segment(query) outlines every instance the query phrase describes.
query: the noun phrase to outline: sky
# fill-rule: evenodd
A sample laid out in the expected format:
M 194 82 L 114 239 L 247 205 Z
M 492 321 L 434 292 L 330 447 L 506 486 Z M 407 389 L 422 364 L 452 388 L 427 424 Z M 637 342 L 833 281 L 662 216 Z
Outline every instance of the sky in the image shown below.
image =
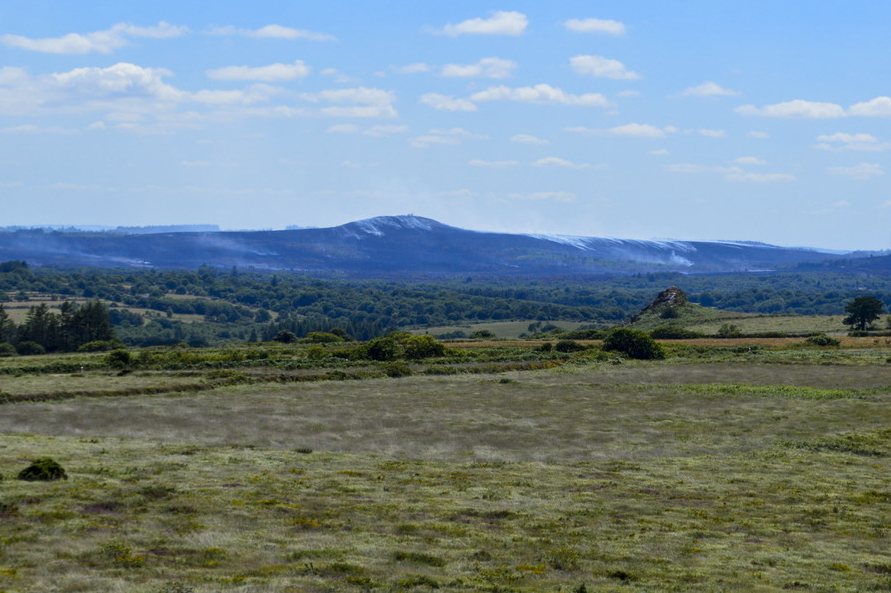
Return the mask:
M 0 226 L 215 224 L 226 230 L 332 226 L 375 216 L 414 214 L 473 230 L 644 239 L 739 240 L 843 250 L 891 248 L 891 194 L 887 172 L 891 150 L 891 3 L 884 0 L 700 0 L 441 2 L 422 0 L 233 1 L 5 0 L 0 5 Z

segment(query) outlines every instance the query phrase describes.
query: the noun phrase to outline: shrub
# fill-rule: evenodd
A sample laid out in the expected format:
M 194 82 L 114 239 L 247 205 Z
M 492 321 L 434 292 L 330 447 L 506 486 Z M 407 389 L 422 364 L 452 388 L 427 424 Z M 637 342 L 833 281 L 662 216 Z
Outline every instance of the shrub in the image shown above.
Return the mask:
M 471 339 L 491 339 L 497 337 L 494 333 L 488 330 L 479 330 L 472 333 L 470 336 Z
M 77 352 L 97 352 L 108 351 L 123 345 L 120 341 L 101 340 L 84 343 L 77 348 Z
M 819 334 L 808 337 L 806 341 L 809 344 L 822 347 L 836 347 L 840 345 L 840 340 L 832 337 L 825 334 Z
M 108 353 L 104 358 L 105 364 L 113 368 L 122 369 L 129 367 L 134 361 L 134 357 L 126 350 L 119 349 Z
M 273 338 L 274 341 L 282 343 L 293 343 L 297 341 L 297 336 L 292 332 L 288 330 L 280 330 Z
M 0 357 L 8 357 L 15 356 L 17 353 L 16 348 L 11 344 L 7 342 L 2 342 L 4 343 L 0 343 Z
M 585 346 L 573 340 L 569 339 L 560 339 L 554 347 L 555 350 L 562 353 L 568 353 L 580 351 L 586 349 Z
M 322 347 L 318 345 L 313 345 L 308 348 L 306 352 L 307 358 L 314 361 L 320 360 L 328 357 L 327 351 Z
M 605 336 L 606 332 L 602 330 L 589 328 L 590 329 L 585 329 L 579 328 L 579 329 L 566 332 L 562 335 L 565 339 L 582 340 L 590 340 L 601 339 Z
M 343 342 L 344 338 L 333 333 L 323 332 L 309 332 L 306 336 L 303 341 L 311 343 L 330 343 Z
M 741 335 L 741 331 L 737 325 L 733 324 L 724 324 L 718 329 L 717 335 L 722 338 L 726 338 L 737 337 Z
M 430 335 L 421 335 L 419 336 L 411 336 L 405 340 L 404 345 L 405 357 L 411 359 L 418 359 L 441 356 L 445 355 L 445 348 L 443 344 L 437 341 Z
M 382 361 L 387 361 L 395 359 L 398 355 L 398 346 L 396 340 L 390 337 L 372 339 L 366 347 L 367 357 L 373 360 Z
M 395 378 L 410 376 L 412 372 L 409 366 L 400 362 L 389 362 L 384 368 L 384 372 L 388 377 Z
M 23 341 L 18 344 L 17 350 L 20 355 L 38 355 L 45 354 L 46 350 L 44 346 L 34 341 Z
M 34 461 L 26 468 L 21 471 L 18 475 L 18 479 L 28 481 L 52 481 L 62 479 L 67 480 L 67 474 L 60 464 L 50 458 L 41 458 Z
M 604 340 L 603 349 L 607 351 L 614 351 L 622 353 L 631 358 L 644 360 L 651 359 L 661 359 L 665 357 L 664 352 L 660 345 L 656 343 L 650 335 L 642 331 L 628 328 L 617 328 L 609 332 Z
M 655 339 L 690 339 L 704 337 L 704 334 L 683 328 L 679 327 L 661 326 L 650 331 L 650 335 Z

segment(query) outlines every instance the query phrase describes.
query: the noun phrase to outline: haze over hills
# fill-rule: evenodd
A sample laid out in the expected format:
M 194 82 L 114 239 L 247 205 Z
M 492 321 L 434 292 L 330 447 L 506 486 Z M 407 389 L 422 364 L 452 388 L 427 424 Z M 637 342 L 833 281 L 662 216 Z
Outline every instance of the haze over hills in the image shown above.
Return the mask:
M 825 265 L 871 254 L 826 252 L 814 249 L 781 247 L 761 243 L 721 241 L 650 241 L 555 235 L 526 235 L 472 231 L 449 226 L 428 218 L 410 215 L 377 217 L 328 228 L 294 228 L 278 231 L 135 232 L 121 227 L 115 232 L 51 231 L 34 229 L 0 232 L 0 260 L 23 260 L 35 266 L 83 266 L 126 268 L 190 269 L 205 265 L 221 268 L 233 267 L 359 276 L 373 276 L 483 274 L 519 276 L 657 272 L 710 273 L 749 271 L 770 271 L 803 265 Z

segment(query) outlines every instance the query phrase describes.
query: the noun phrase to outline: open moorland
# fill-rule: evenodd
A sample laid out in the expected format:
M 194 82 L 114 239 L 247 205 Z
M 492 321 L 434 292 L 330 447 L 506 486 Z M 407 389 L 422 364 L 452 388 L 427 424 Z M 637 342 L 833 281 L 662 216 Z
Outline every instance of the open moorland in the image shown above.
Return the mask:
M 765 345 L 739 338 L 708 345 L 686 341 L 664 342 L 666 359 L 639 361 L 601 350 L 597 342 L 575 352 L 494 341 L 451 346 L 441 356 L 403 362 L 358 360 L 336 355 L 342 344 L 267 344 L 216 349 L 155 348 L 125 360 L 102 352 L 0 358 L 0 591 L 258 592 L 263 591 L 891 591 L 891 486 L 891 347 L 881 338 L 849 338 L 839 347 L 814 347 L 801 338 Z M 68 479 L 44 482 L 15 479 L 30 462 L 47 456 L 63 466 Z

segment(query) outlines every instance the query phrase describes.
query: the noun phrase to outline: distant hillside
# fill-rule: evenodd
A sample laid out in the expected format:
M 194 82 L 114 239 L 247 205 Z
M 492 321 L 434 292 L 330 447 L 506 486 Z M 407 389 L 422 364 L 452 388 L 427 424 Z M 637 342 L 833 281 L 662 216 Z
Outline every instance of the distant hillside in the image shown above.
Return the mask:
M 30 230 L 0 233 L 0 260 L 23 260 L 35 266 L 79 266 L 172 269 L 192 269 L 204 265 L 220 268 L 238 267 L 265 270 L 283 270 L 362 277 L 396 277 L 408 275 L 450 276 L 468 274 L 528 276 L 662 272 L 708 273 L 775 270 L 804 264 L 824 265 L 845 257 L 839 254 L 745 242 L 646 241 L 567 236 L 505 234 L 464 230 L 417 216 L 377 217 L 330 228 L 295 229 L 280 231 L 117 233 L 100 233 Z

